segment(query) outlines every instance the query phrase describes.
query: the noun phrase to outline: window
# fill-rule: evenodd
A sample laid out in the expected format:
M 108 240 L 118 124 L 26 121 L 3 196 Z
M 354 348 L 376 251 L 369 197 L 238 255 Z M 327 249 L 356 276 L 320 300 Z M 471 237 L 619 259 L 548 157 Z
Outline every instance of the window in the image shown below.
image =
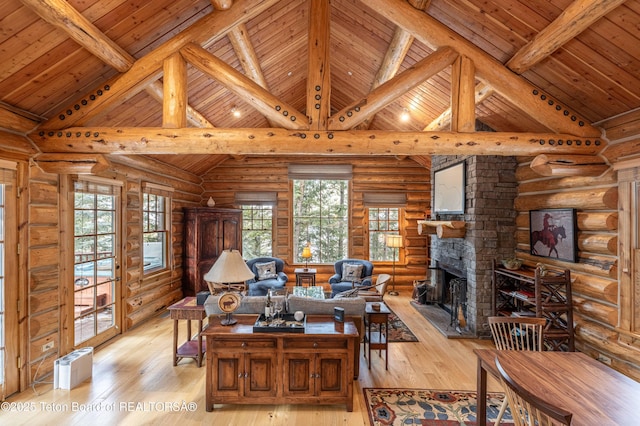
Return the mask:
M 168 256 L 169 204 L 169 198 L 162 195 L 144 192 L 143 195 L 142 218 L 143 222 L 143 248 L 144 270 L 145 273 L 156 271 L 167 268 L 168 262 Z
M 250 259 L 258 257 L 272 256 L 273 250 L 273 207 L 270 205 L 242 205 L 242 240 L 243 258 Z
M 387 234 L 392 234 L 399 235 L 399 222 L 400 208 L 377 208 L 373 207 L 368 209 L 369 213 L 369 259 L 373 261 L 391 261 L 399 259 L 394 259 L 397 255 L 397 251 L 393 248 L 387 247 L 385 242 Z
M 293 180 L 293 226 L 294 250 L 296 262 L 305 262 L 301 255 L 303 247 L 309 242 L 312 249 L 314 263 L 332 263 L 348 256 L 348 218 L 349 180 Z

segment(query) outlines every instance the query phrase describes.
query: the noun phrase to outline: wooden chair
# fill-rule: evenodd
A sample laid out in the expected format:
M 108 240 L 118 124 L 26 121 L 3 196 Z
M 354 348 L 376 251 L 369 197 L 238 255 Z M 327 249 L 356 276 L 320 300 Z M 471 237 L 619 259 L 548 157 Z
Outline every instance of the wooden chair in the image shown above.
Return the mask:
M 494 342 L 498 350 L 510 350 L 543 351 L 543 330 L 546 322 L 545 318 L 531 317 L 489 317 L 488 320 Z M 500 423 L 508 404 L 507 398 L 505 398 L 495 423 L 496 426 Z
M 572 413 L 544 401 L 526 390 L 512 379 L 504 369 L 497 358 L 496 360 L 496 366 L 500 373 L 502 384 L 506 392 L 506 399 L 510 407 L 514 424 L 517 426 L 535 426 L 570 425 L 572 420 Z
M 381 274 L 377 276 L 377 277 L 375 286 L 368 290 L 361 290 L 357 291 L 357 296 L 364 297 L 368 301 L 382 301 L 385 294 L 387 286 L 392 277 L 388 274 Z

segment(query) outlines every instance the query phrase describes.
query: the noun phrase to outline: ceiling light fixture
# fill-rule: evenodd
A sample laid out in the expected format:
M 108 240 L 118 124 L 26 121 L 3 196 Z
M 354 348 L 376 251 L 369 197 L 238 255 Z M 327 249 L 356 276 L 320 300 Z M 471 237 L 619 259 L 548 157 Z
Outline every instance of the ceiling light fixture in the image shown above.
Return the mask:
M 231 112 L 232 114 L 235 118 L 239 118 L 241 117 L 241 113 L 239 109 L 235 106 L 231 108 Z
M 400 119 L 402 122 L 406 122 L 410 120 L 410 114 L 408 109 L 407 108 L 403 108 L 403 110 L 401 114 L 400 115 Z

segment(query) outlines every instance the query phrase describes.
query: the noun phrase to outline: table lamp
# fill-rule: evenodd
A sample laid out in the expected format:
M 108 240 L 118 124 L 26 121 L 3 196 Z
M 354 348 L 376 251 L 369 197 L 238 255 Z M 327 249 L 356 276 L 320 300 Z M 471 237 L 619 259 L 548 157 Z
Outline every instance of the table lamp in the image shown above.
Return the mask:
M 202 277 L 207 283 L 213 295 L 215 290 L 214 283 L 227 284 L 227 291 L 221 294 L 218 303 L 221 311 L 226 313 L 226 318 L 220 321 L 222 325 L 233 325 L 238 321 L 232 318 L 232 313 L 239 307 L 241 300 L 241 296 L 239 292 L 232 292 L 231 284 L 236 283 L 243 283 L 247 280 L 254 278 L 255 275 L 247 265 L 238 250 L 224 250 L 208 272 Z
M 393 264 L 393 271 L 392 275 L 393 279 L 392 286 L 392 290 L 387 293 L 390 295 L 400 295 L 395 289 L 395 269 L 396 255 L 397 249 L 403 247 L 402 237 L 401 235 L 391 234 L 387 234 L 385 240 L 386 246 L 394 249 Z
M 303 249 L 301 256 L 306 262 L 305 271 L 308 271 L 308 264 L 309 260 L 312 256 L 311 248 L 309 242 L 307 242 Z

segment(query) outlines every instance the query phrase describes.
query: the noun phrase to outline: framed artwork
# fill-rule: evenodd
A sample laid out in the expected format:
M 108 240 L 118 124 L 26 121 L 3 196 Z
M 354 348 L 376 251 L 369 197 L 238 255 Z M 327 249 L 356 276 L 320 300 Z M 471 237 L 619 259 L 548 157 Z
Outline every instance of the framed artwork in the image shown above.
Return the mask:
M 577 252 L 576 209 L 542 209 L 542 210 L 530 210 L 530 254 L 538 256 L 552 258 L 573 262 L 577 262 Z
M 465 163 L 464 161 L 448 167 L 434 172 L 434 179 L 433 186 L 434 190 L 433 211 L 436 213 L 451 214 L 464 214 L 465 206 Z

